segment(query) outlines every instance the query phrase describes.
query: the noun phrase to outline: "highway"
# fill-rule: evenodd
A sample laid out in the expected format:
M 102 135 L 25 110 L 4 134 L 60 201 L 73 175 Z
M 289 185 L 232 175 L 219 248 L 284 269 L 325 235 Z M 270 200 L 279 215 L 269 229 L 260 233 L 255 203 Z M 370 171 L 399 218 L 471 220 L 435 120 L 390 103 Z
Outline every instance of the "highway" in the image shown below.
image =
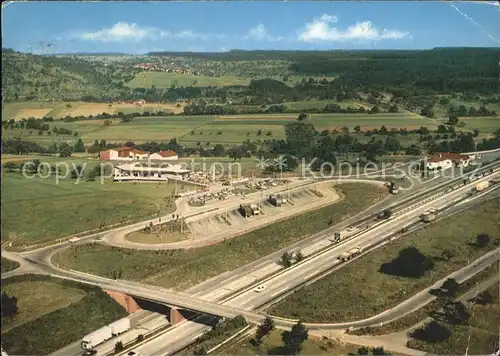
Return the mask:
M 114 282 L 94 276 L 84 276 L 78 273 L 65 271 L 54 268 L 50 265 L 50 256 L 56 251 L 64 246 L 54 249 L 43 249 L 35 252 L 23 254 L 30 259 L 33 263 L 47 272 L 66 278 L 73 278 L 85 283 L 98 284 L 110 289 L 119 290 L 132 294 L 142 296 L 159 301 L 228 316 L 242 314 L 250 320 L 258 321 L 263 315 L 248 311 L 283 292 L 277 288 L 294 288 L 290 280 L 301 283 L 326 269 L 331 268 L 337 263 L 336 258 L 338 254 L 355 246 L 368 246 L 383 239 L 393 231 L 401 228 L 401 224 L 409 223 L 431 206 L 437 206 L 452 201 L 471 189 L 472 185 L 468 185 L 460 188 L 434 201 L 396 217 L 380 226 L 373 228 L 370 232 L 362 234 L 353 239 L 339 245 L 313 259 L 305 261 L 301 264 L 284 271 L 269 282 L 273 287 L 260 294 L 251 291 L 247 291 L 252 297 L 236 296 L 222 305 L 209 302 L 219 300 L 225 296 L 234 293 L 243 287 L 254 282 L 256 278 L 261 278 L 281 269 L 275 256 L 265 258 L 257 262 L 257 267 L 249 265 L 235 271 L 229 272 L 192 288 L 188 292 L 195 294 L 196 298 L 187 293 L 172 292 L 167 290 L 152 290 L 151 286 L 144 286 L 123 281 Z M 145 354 L 164 354 L 163 351 L 154 351 L 154 344 L 163 342 L 162 350 L 173 351 L 179 346 L 179 342 L 165 342 L 169 340 L 184 340 L 189 343 L 193 337 L 202 333 L 205 328 L 201 325 L 190 322 L 186 322 L 174 328 L 175 332 L 167 332 L 165 337 L 160 337 L 145 344 L 149 345 Z M 338 226 L 307 240 L 307 244 L 322 240 L 328 245 L 332 244 L 329 240 L 333 231 L 342 228 Z M 370 214 L 380 211 L 380 203 L 364 212 Z M 478 179 L 474 184 L 488 178 Z M 279 258 L 281 251 L 274 254 Z M 317 245 L 318 249 L 325 247 Z M 346 221 L 343 226 L 349 225 Z M 352 218 L 349 223 L 356 219 Z
M 383 241 L 394 229 L 399 227 L 400 220 L 406 220 L 405 216 L 395 219 L 380 227 L 378 232 L 365 234 L 343 244 L 312 260 L 288 269 L 265 283 L 268 287 L 261 293 L 254 292 L 252 288 L 223 303 L 248 310 L 257 309 L 288 290 L 292 290 L 298 285 L 302 284 L 307 280 L 339 264 L 336 258 L 338 254 L 355 246 L 367 246 L 378 241 Z M 205 331 L 207 327 L 190 321 L 188 321 L 177 326 L 170 332 L 137 348 L 138 352 L 150 355 L 160 355 L 171 354 L 189 344 Z M 410 304 L 406 304 L 399 308 L 394 308 L 393 312 L 375 318 L 368 321 L 360 321 L 351 323 L 329 326 L 334 329 L 344 329 L 350 326 L 374 325 L 392 320 L 397 316 L 401 316 L 412 310 L 414 306 L 422 303 L 422 294 L 419 294 L 416 300 L 412 300 Z M 206 290 L 201 297 L 208 300 L 216 300 L 228 293 L 223 284 L 210 291 Z M 474 274 L 486 265 L 491 264 L 491 259 L 498 258 L 498 250 L 487 258 L 485 262 L 471 269 L 465 269 L 460 276 L 466 276 Z M 407 215 L 414 217 L 429 207 L 422 206 L 414 212 Z M 278 321 L 277 325 L 290 327 L 293 322 L 287 321 Z M 445 197 L 450 202 L 458 193 Z M 249 281 L 244 281 L 245 277 L 241 277 L 241 284 L 245 284 Z M 240 282 L 239 279 L 228 283 L 232 284 Z M 440 200 L 433 203 L 440 204 Z M 474 200 L 480 202 L 481 198 Z M 250 316 L 244 312 L 245 317 Z M 324 329 L 324 325 L 318 327 Z

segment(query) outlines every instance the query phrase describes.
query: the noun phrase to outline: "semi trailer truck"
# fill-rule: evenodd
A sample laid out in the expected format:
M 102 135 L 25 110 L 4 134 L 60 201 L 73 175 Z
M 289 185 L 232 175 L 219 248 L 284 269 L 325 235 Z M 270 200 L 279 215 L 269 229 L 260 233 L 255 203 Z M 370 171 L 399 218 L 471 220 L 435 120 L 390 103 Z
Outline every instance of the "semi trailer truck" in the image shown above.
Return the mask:
M 81 345 L 82 349 L 87 350 L 92 350 L 96 346 L 112 338 L 112 330 L 109 325 L 101 328 L 85 336 L 82 340 Z
M 130 330 L 131 326 L 129 318 L 122 318 L 89 334 L 83 337 L 81 344 L 82 349 L 89 351 L 94 349 L 98 345 L 99 345 L 115 336 L 116 336 Z
M 363 250 L 359 247 L 356 247 L 347 252 L 342 253 L 338 258 L 340 261 L 344 262 L 351 259 L 352 258 L 358 256 L 362 251 Z
M 477 192 L 480 192 L 488 188 L 489 187 L 489 183 L 488 181 L 484 181 L 479 183 L 477 183 L 475 188 Z

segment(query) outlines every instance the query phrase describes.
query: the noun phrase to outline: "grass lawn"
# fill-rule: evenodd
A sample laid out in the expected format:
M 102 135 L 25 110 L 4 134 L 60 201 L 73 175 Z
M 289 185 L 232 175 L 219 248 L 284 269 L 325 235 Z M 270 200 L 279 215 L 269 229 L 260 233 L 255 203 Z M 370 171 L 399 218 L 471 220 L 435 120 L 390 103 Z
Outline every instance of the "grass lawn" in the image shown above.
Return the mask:
M 46 355 L 79 339 L 88 333 L 127 315 L 126 311 L 110 297 L 98 288 L 81 285 L 70 281 L 66 281 L 44 276 L 27 275 L 19 277 L 11 278 L 2 281 L 2 292 L 6 292 L 10 296 L 14 295 L 18 300 L 18 314 L 10 318 L 2 318 L 2 347 L 10 354 Z
M 100 245 L 81 245 L 61 252 L 54 257 L 62 267 L 109 277 L 115 270 L 122 270 L 124 279 L 139 280 L 175 289 L 182 290 L 224 272 L 236 269 L 319 231 L 326 229 L 330 218 L 336 223 L 346 219 L 387 196 L 387 190 L 363 184 L 343 184 L 338 186 L 345 194 L 345 199 L 329 206 L 284 220 L 253 231 L 219 244 L 195 249 L 162 251 L 138 251 L 108 247 Z
M 2 181 L 3 196 L 1 201 L 2 215 L 2 233 L 4 241 L 12 241 L 14 248 L 49 241 L 92 229 L 99 228 L 101 224 L 108 225 L 124 221 L 139 220 L 160 212 L 167 213 L 175 209 L 171 196 L 175 189 L 174 184 L 166 183 L 114 183 L 107 180 L 102 185 L 99 180 L 88 182 L 83 179 L 77 184 L 71 179 L 62 181 L 57 184 L 54 178 L 46 179 L 37 178 L 31 179 L 24 178 L 20 173 L 4 173 Z
M 499 285 L 498 282 L 487 290 L 493 297 L 493 303 L 484 305 L 474 304 L 470 313 L 469 325 L 449 325 L 445 324 L 452 332 L 451 336 L 446 340 L 441 342 L 431 343 L 414 339 L 409 340 L 408 345 L 409 347 L 426 351 L 432 354 L 442 355 L 449 354 L 464 354 L 468 347 L 468 353 L 472 355 L 489 355 L 493 353 L 498 345 L 498 333 L 500 322 Z
M 160 72 L 141 72 L 126 85 L 132 88 L 150 88 L 154 86 L 159 89 L 168 89 L 173 85 L 183 87 L 192 86 L 197 87 L 220 86 L 243 85 L 245 86 L 249 84 L 250 79 L 233 76 L 228 76 L 212 77 L 200 75 L 193 75 L 172 73 Z
M 403 317 L 381 326 L 363 328 L 354 330 L 349 334 L 360 335 L 383 335 L 406 330 L 411 327 L 428 318 L 432 313 L 440 308 L 439 301 L 436 299 L 423 307 Z M 494 276 L 498 276 L 499 271 L 499 267 L 496 263 L 491 265 L 479 273 L 477 275 L 461 284 L 459 294 L 462 294 L 472 289 L 476 286 L 476 283 L 480 283 Z
M 349 107 L 356 108 L 361 106 L 366 108 L 370 108 L 374 105 L 357 101 L 350 101 L 338 102 L 335 100 L 326 100 L 312 99 L 308 100 L 293 102 L 287 102 L 283 103 L 287 108 L 299 111 L 317 108 L 322 109 L 328 104 L 338 104 L 341 108 L 345 108 Z
M 134 242 L 150 244 L 166 243 L 170 243 L 182 241 L 188 239 L 190 234 L 185 222 L 183 227 L 184 229 L 181 234 L 180 227 L 181 229 L 180 222 L 169 221 L 169 222 L 163 224 L 158 226 L 158 225 L 153 228 L 153 231 L 147 231 L 139 230 L 126 235 L 125 238 L 130 241 Z
M 269 310 L 270 314 L 293 318 L 299 318 L 308 322 L 343 322 L 370 317 L 394 306 L 433 283 L 466 265 L 486 252 L 497 247 L 499 239 L 498 233 L 499 229 L 498 213 L 500 206 L 500 198 L 496 198 L 477 207 L 429 225 L 422 229 L 386 245 L 344 266 L 341 271 L 332 274 L 302 289 L 280 302 Z M 411 246 L 417 247 L 424 255 L 434 258 L 434 268 L 418 279 L 407 278 L 387 275 L 379 272 L 380 265 L 398 256 L 400 250 Z M 483 249 L 470 245 L 479 233 L 487 233 L 493 238 L 487 248 Z M 445 262 L 440 258 L 443 250 L 450 250 L 455 256 Z
M 273 352 L 283 345 L 281 338 L 282 330 L 275 329 L 268 335 L 263 338 L 261 345 L 255 346 L 250 343 L 251 337 L 241 342 L 221 351 L 220 355 L 270 355 L 277 354 Z M 350 344 L 343 344 L 337 341 L 327 340 L 321 340 L 314 338 L 310 338 L 303 343 L 303 348 L 299 355 L 345 355 L 352 352 L 355 353 L 358 348 L 358 346 Z
M 2 274 L 9 271 L 13 270 L 19 267 L 19 263 L 10 260 L 2 257 L 1 260 L 1 272 Z

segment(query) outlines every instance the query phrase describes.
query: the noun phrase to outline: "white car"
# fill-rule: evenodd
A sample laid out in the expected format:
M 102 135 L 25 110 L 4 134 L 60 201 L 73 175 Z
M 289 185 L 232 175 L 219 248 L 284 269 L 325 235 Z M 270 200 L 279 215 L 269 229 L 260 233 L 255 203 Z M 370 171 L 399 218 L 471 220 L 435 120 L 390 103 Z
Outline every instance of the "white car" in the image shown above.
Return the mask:
M 259 292 L 263 291 L 266 287 L 264 285 L 261 285 L 257 286 L 255 289 L 254 287 L 254 292 Z
M 77 237 L 73 237 L 69 239 L 69 243 L 70 241 L 71 243 L 79 241 L 79 238 Z

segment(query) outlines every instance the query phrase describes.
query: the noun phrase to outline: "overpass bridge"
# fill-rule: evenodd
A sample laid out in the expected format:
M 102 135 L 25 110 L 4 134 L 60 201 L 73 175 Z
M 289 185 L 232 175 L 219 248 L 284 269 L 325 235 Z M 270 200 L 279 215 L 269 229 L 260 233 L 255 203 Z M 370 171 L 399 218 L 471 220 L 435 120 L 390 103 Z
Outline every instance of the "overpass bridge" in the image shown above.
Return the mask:
M 84 283 L 97 286 L 105 290 L 116 292 L 150 302 L 166 305 L 171 309 L 170 321 L 174 324 L 185 319 L 179 313 L 179 309 L 221 317 L 228 318 L 233 318 L 237 316 L 244 316 L 249 322 L 260 324 L 265 318 L 267 314 L 253 312 L 242 309 L 236 307 L 200 299 L 190 294 L 183 292 L 173 291 L 163 288 L 130 281 L 114 280 L 106 278 L 75 271 L 67 271 L 51 266 L 52 272 L 49 274 L 54 277 L 71 280 L 80 283 Z

